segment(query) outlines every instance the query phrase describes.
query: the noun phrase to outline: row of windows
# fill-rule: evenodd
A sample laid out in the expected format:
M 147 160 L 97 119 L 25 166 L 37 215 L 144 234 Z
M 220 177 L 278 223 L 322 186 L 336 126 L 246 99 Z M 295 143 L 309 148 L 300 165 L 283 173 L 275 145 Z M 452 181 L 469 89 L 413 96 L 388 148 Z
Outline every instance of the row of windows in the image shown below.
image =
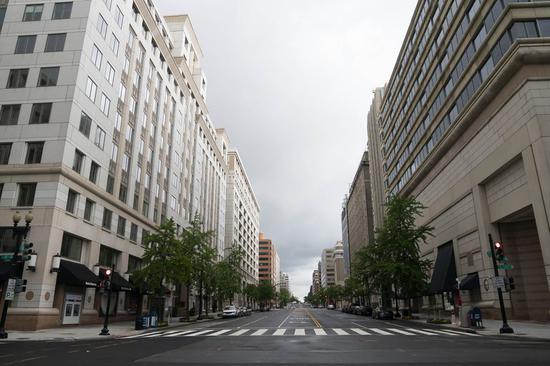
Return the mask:
M 56 86 L 58 81 L 60 67 L 44 67 L 40 68 L 40 69 L 36 86 L 39 87 L 43 87 Z M 6 86 L 6 88 L 25 88 L 26 86 L 30 69 L 28 67 L 23 69 L 12 69 L 10 70 Z
M 67 34 L 65 33 L 56 33 L 52 34 L 48 34 L 46 37 L 46 42 L 44 48 L 44 52 L 48 53 L 51 52 L 61 52 L 64 50 Z M 17 38 L 14 54 L 30 54 L 34 52 L 37 38 L 37 35 L 22 35 Z
M 33 103 L 31 109 L 31 111 L 29 120 L 29 124 L 42 124 L 49 123 L 52 109 L 53 103 Z M 14 125 L 18 124 L 21 108 L 22 104 L 11 104 L 7 105 L 2 105 L 0 112 L 0 125 Z
M 58 2 L 54 4 L 51 19 L 53 20 L 68 19 L 71 17 L 73 2 Z M 32 4 L 26 6 L 24 10 L 22 21 L 24 22 L 35 21 L 41 21 L 44 9 L 44 4 Z

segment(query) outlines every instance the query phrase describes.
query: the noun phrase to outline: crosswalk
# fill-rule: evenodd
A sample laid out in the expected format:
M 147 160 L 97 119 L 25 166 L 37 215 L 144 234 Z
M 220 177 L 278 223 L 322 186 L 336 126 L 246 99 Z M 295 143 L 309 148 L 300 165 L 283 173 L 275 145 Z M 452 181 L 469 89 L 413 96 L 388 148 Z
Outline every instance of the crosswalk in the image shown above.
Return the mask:
M 464 336 L 477 337 L 480 335 L 448 329 L 442 329 L 438 330 L 432 329 L 402 328 L 296 328 L 256 328 L 252 329 L 244 328 L 229 328 L 221 329 L 217 328 L 207 329 L 158 331 L 146 333 L 123 337 L 124 339 L 147 338 L 172 337 L 197 337 L 202 336 L 207 337 L 230 336 L 228 337 L 251 336 L 257 337 L 260 336 L 352 336 L 404 336 L 410 337 L 421 336 L 444 336 L 455 337 Z

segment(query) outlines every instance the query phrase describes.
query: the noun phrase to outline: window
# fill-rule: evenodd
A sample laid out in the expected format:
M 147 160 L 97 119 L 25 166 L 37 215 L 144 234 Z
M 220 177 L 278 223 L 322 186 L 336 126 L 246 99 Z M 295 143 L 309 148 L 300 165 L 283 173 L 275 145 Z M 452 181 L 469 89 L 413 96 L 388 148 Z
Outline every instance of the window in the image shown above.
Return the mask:
M 95 102 L 97 90 L 97 86 L 95 82 L 90 78 L 88 78 L 85 92 L 87 97 L 93 102 Z
M 52 20 L 63 19 L 69 19 L 71 16 L 73 2 L 59 2 L 59 3 L 55 3 L 53 12 L 52 16 Z
M 9 159 L 11 151 L 12 143 L 0 143 L 0 165 L 4 165 L 9 163 Z
M 102 227 L 108 230 L 111 230 L 112 220 L 112 211 L 106 208 L 104 208 L 103 215 L 102 223 Z
M 37 86 L 37 87 L 41 87 L 56 86 L 57 84 L 59 73 L 60 67 L 42 67 L 40 70 Z
M 75 172 L 80 173 L 81 171 L 85 155 L 80 151 L 76 149 L 75 148 L 75 153 L 73 162 L 73 166 L 72 168 Z
M 111 43 L 110 45 L 111 49 L 116 56 L 118 56 L 119 48 L 120 43 L 117 37 L 113 34 L 112 33 Z
M 90 181 L 96 184 L 98 179 L 100 169 L 100 165 L 95 162 L 92 161 L 91 164 L 89 178 Z
M 103 1 L 108 9 L 111 10 L 112 2 L 112 0 L 103 0 Z
M 142 263 L 142 259 L 131 255 L 129 255 L 128 262 L 128 268 L 127 272 L 130 273 L 134 272 L 133 271 L 141 269 Z M 137 233 L 136 231 L 136 235 L 137 237 Z
M 99 260 L 99 264 L 102 266 L 111 267 L 117 263 L 118 256 L 120 252 L 107 246 L 101 245 L 100 248 Z
M 19 36 L 17 40 L 15 51 L 15 54 L 22 54 L 33 53 L 34 51 L 35 44 L 36 40 L 36 35 L 27 35 L 25 36 Z
M 89 138 L 92 120 L 91 119 L 86 113 L 82 112 L 79 127 L 79 131 L 87 137 Z
M 108 175 L 106 187 L 106 191 L 111 194 L 113 194 L 114 190 L 114 178 L 112 175 Z
M 20 113 L 21 105 L 19 104 L 15 104 L 13 105 L 4 105 L 1 107 L 0 114 L 0 125 L 14 125 L 18 123 L 19 113 Z
M 33 4 L 31 5 L 27 5 L 25 8 L 22 21 L 26 22 L 27 21 L 40 21 L 41 19 L 42 14 L 43 10 L 43 4 Z
M 29 123 L 32 124 L 40 124 L 49 123 L 52 106 L 52 103 L 37 103 L 32 106 L 30 118 Z
M 107 117 L 109 114 L 110 104 L 110 100 L 103 92 L 102 95 L 100 103 L 100 109 Z
M 119 190 L 119 200 L 125 203 L 127 202 L 127 198 L 128 192 L 127 186 L 123 184 L 121 184 Z
M 44 145 L 44 142 L 28 142 L 27 145 L 27 152 L 25 162 L 25 164 L 39 164 L 41 161 L 42 154 Z
M 126 219 L 120 216 L 118 217 L 117 234 L 123 236 L 125 235 L 126 223 Z
M 137 240 L 138 231 L 138 227 L 136 224 L 132 223 L 131 222 L 130 239 L 131 241 L 136 242 Z
M 82 249 L 84 241 L 81 239 L 71 234 L 64 232 L 62 240 L 62 243 L 60 255 L 66 258 L 78 261 L 80 262 Z
M 92 220 L 95 204 L 95 202 L 89 199 L 86 199 L 85 204 L 84 216 L 83 219 L 90 222 L 94 221 Z
M 121 127 L 122 117 L 119 111 L 117 111 L 115 115 L 115 123 L 114 127 L 116 131 L 120 132 Z
M 91 58 L 92 62 L 96 67 L 96 68 L 100 70 L 101 68 L 103 55 L 102 53 L 96 45 L 94 44 L 92 51 Z
M 541 37 L 550 37 L 550 19 L 539 19 L 538 21 L 537 19 L 538 26 L 540 33 Z
M 117 161 L 118 151 L 118 146 L 115 144 L 113 144 L 112 148 L 111 159 L 114 163 L 115 162 Z
M 129 173 L 130 161 L 131 159 L 127 153 L 126 152 L 123 156 L 123 172 L 127 173 L 128 171 Z
M 47 37 L 45 48 L 44 52 L 60 52 L 64 50 L 64 48 L 66 37 L 66 33 L 61 33 L 57 34 L 49 34 Z
M 104 130 L 101 127 L 97 126 L 96 131 L 94 143 L 97 146 L 102 150 L 104 149 L 105 140 L 106 134 Z
M 79 194 L 75 191 L 71 190 L 69 190 L 68 194 L 66 207 L 66 211 L 71 213 L 76 215 L 76 211 L 78 199 Z
M 126 87 L 122 84 L 121 83 L 119 89 L 119 93 L 118 95 L 120 100 L 124 101 L 126 93 Z
M 119 27 L 122 29 L 123 27 L 124 16 L 122 12 L 118 6 L 117 5 L 115 12 L 115 20 Z
M 29 69 L 12 69 L 9 74 L 6 88 L 23 88 L 26 86 L 27 76 L 28 78 Z
M 100 14 L 97 21 L 96 28 L 100 35 L 105 39 L 106 37 L 108 25 L 107 23 L 101 14 Z
M 20 183 L 19 186 L 19 192 L 18 196 L 17 205 L 18 206 L 22 207 L 33 206 L 36 188 L 36 183 Z
M 105 77 L 111 86 L 112 85 L 114 84 L 115 73 L 115 71 L 114 69 L 110 63 L 107 63 L 107 66 L 105 72 Z

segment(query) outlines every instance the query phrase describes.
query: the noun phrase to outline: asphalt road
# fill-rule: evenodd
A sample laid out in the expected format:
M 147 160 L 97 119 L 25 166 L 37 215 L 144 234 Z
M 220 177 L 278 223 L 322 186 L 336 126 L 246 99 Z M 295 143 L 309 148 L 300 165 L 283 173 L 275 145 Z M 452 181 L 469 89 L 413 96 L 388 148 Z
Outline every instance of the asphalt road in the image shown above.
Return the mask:
M 79 366 L 94 365 L 208 365 L 317 365 L 321 364 L 350 365 L 358 364 L 379 365 L 548 365 L 550 358 L 550 342 L 536 340 L 481 336 L 460 331 L 447 331 L 435 326 L 405 321 L 383 321 L 347 314 L 332 310 L 299 308 L 291 310 L 277 310 L 235 319 L 220 320 L 161 331 L 153 331 L 137 336 L 89 341 L 9 342 L 0 342 L 0 365 L 75 365 Z

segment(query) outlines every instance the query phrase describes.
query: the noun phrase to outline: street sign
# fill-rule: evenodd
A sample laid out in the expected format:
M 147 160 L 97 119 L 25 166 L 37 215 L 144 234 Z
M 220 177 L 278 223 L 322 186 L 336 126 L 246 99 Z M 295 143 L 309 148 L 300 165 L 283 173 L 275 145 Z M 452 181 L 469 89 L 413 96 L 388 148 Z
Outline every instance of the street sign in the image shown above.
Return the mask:
M 5 300 L 14 300 L 15 296 L 15 291 L 17 280 L 18 279 L 10 278 L 8 281 L 8 283 L 6 291 Z
M 503 264 L 497 265 L 497 267 L 498 269 L 511 270 L 514 268 L 513 265 L 506 263 L 507 264 Z
M 498 288 L 503 289 L 505 289 L 505 278 L 502 276 L 496 276 L 498 277 L 494 277 L 493 282 L 494 280 L 494 285 L 498 290 Z

